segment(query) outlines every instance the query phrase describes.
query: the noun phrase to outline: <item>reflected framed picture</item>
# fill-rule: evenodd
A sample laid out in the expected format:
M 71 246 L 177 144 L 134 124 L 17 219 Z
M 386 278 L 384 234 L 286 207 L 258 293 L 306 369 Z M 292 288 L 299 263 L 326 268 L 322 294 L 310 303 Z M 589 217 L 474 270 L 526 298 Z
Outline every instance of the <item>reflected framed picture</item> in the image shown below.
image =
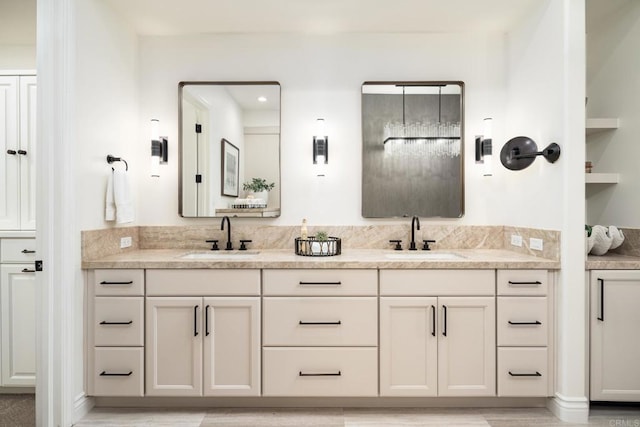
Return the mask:
M 237 147 L 227 140 L 223 138 L 221 141 L 222 149 L 222 176 L 221 183 L 222 189 L 221 193 L 225 196 L 232 196 L 237 197 L 239 194 L 239 148 Z

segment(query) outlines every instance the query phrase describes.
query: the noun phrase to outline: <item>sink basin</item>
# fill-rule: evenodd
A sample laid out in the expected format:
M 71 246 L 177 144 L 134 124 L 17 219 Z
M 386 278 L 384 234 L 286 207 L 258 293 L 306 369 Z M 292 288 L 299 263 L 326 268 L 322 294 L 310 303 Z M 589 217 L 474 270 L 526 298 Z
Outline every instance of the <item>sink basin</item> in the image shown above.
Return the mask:
M 454 253 L 442 252 L 399 252 L 397 253 L 388 253 L 384 256 L 389 259 L 402 260 L 455 260 L 464 259 L 464 257 L 460 255 Z
M 218 252 L 212 251 L 208 252 L 194 252 L 185 254 L 179 257 L 182 259 L 189 260 L 242 260 L 253 259 L 260 253 L 257 251 L 220 251 Z

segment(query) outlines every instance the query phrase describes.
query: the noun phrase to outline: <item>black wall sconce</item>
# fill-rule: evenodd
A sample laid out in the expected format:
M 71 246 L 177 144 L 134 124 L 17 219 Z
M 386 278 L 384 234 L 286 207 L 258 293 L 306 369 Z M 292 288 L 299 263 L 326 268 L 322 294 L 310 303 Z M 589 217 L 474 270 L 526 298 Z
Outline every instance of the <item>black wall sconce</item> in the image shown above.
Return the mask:
M 168 160 L 168 138 L 159 136 L 159 119 L 151 119 L 151 177 L 159 177 L 159 164 L 166 164 Z
M 539 152 L 536 142 L 529 138 L 523 136 L 519 136 L 509 140 L 502 148 L 500 154 L 500 160 L 504 167 L 511 170 L 521 170 L 526 168 L 532 164 L 537 156 L 543 156 L 548 162 L 553 163 L 559 159 L 561 151 L 560 146 L 556 143 L 552 143 Z
M 324 118 L 318 118 L 316 121 L 316 127 L 315 134 L 313 137 L 313 163 L 316 164 L 319 162 L 321 163 L 328 164 L 328 136 L 326 136 L 325 123 Z
M 492 118 L 484 118 L 484 126 L 483 135 L 477 136 L 475 138 L 475 159 L 477 164 L 483 164 L 483 176 L 492 176 L 492 124 Z

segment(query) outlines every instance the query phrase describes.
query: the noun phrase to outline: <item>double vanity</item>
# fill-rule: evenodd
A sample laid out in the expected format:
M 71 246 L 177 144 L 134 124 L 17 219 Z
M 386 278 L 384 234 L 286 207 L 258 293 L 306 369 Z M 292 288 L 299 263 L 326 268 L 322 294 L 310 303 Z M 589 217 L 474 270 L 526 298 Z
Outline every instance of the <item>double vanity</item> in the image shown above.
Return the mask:
M 140 249 L 83 261 L 87 274 L 87 375 L 89 395 L 102 397 L 159 396 L 385 397 L 389 396 L 428 397 L 543 397 L 552 395 L 554 374 L 553 319 L 554 271 L 560 262 L 499 249 L 461 249 L 441 251 L 401 251 L 370 249 L 345 249 L 339 257 L 298 257 L 289 250 L 260 249 L 238 252 L 173 249 Z

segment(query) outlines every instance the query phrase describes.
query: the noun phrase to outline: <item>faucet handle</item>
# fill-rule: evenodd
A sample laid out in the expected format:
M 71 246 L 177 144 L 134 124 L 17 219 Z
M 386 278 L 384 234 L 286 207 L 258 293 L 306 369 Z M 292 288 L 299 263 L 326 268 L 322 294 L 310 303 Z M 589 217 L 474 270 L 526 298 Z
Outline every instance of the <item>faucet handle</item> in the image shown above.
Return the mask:
M 241 239 L 240 241 L 241 245 L 239 249 L 239 250 L 243 251 L 248 249 L 247 248 L 245 244 L 248 243 L 252 242 L 252 240 L 245 240 Z
M 215 240 L 206 240 L 207 243 L 212 243 L 212 245 L 211 250 L 216 251 L 214 250 L 219 250 L 218 244 L 218 240 L 217 239 Z
M 402 240 L 389 240 L 390 243 L 395 243 L 395 245 L 394 249 L 397 250 L 402 250 L 402 248 L 401 244 Z
M 429 243 L 434 243 L 437 241 L 433 240 L 423 240 L 423 250 L 431 250 L 430 246 L 429 248 Z

